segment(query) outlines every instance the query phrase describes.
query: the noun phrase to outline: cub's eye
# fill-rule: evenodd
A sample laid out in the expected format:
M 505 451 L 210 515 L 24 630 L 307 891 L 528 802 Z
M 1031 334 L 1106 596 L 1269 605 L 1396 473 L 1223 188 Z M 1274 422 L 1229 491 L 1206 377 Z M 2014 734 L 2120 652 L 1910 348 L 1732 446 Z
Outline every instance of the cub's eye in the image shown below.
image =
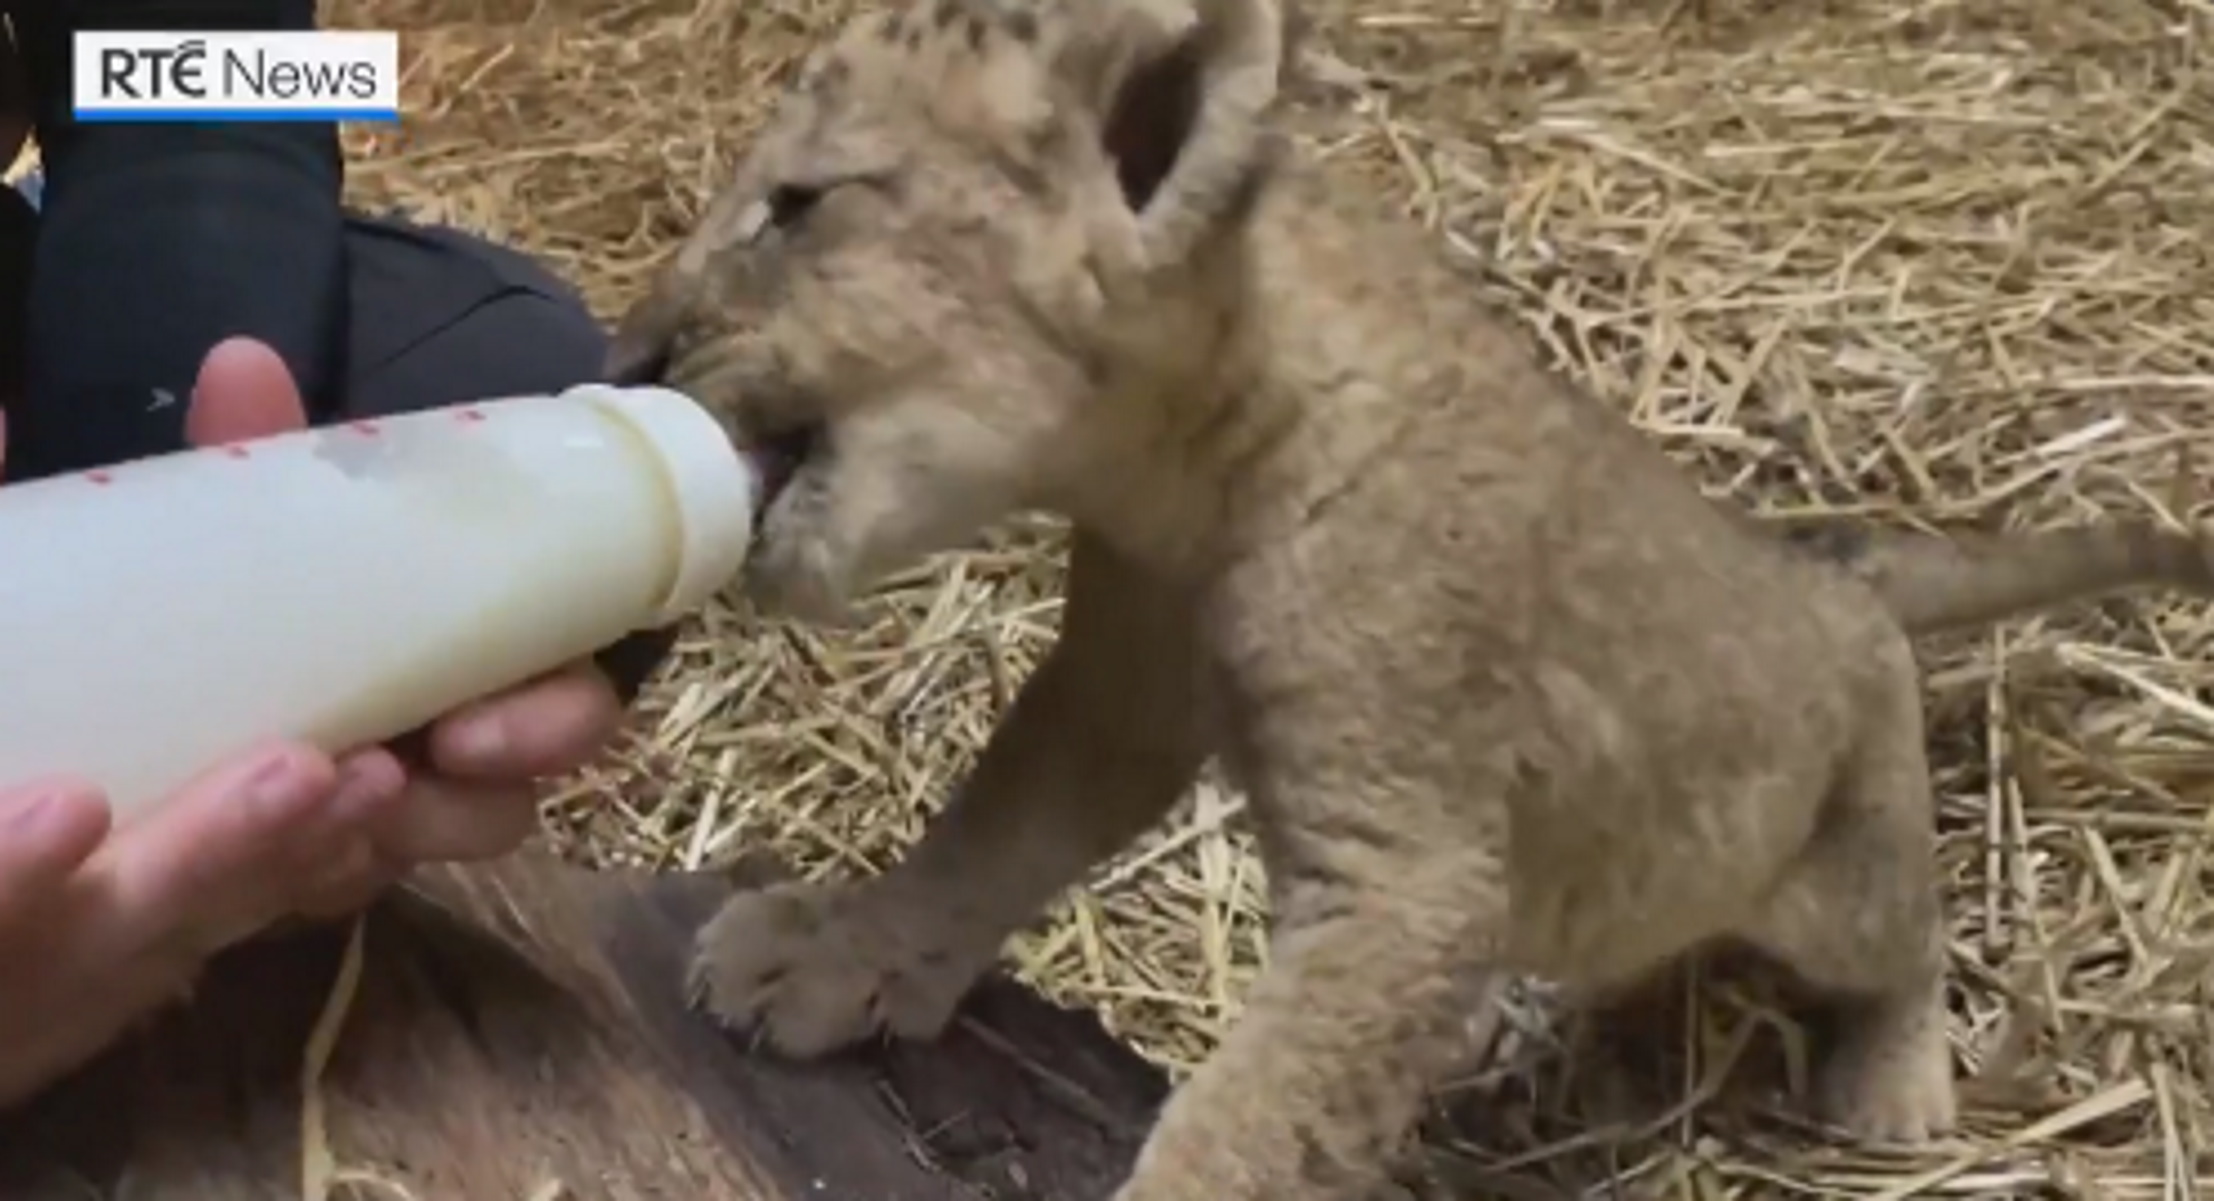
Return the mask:
M 779 230 L 789 230 L 803 220 L 819 203 L 823 196 L 823 189 L 799 185 L 786 184 L 776 186 L 770 191 L 767 202 L 771 224 Z

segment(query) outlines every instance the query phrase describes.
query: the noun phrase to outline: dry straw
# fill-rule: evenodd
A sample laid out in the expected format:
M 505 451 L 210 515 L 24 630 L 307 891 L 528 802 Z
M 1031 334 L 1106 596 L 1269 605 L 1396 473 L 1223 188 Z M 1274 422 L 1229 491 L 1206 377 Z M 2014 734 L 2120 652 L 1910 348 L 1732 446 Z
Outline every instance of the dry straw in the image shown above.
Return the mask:
M 2025 526 L 2195 504 L 2172 487 L 2174 458 L 2214 416 L 2214 101 L 2201 57 L 2210 11 L 2192 0 L 1821 0 L 1523 4 L 1322 4 L 1324 62 L 1300 118 L 1317 147 L 1428 226 L 1566 370 L 1623 410 L 1715 492 L 1775 512 L 1824 509 Z M 1611 1168 L 1630 1194 L 1701 1196 L 2195 1197 L 2214 1173 L 2207 1151 L 2214 1040 L 2204 984 L 2214 957 L 2206 789 L 2214 769 L 2206 604 L 2155 598 L 2085 607 L 1929 649 L 1930 714 L 1958 970 L 1953 1036 L 1961 1062 L 1981 1072 L 1962 1139 L 1928 1154 L 1883 1156 L 1840 1149 L 1715 1080 L 1744 1051 L 1800 1044 L 1755 988 L 1714 988 L 1663 1039 L 1678 1109 L 1615 1128 L 1554 1089 L 1560 1043 L 1536 992 L 1514 1006 L 1519 1047 L 1442 1163 L 1503 1196 L 1554 1196 Z M 693 628 L 618 766 L 573 782 L 548 804 L 565 846 L 591 860 L 693 866 L 762 843 L 828 874 L 880 869 L 916 834 L 1053 634 L 1060 570 L 1053 529 L 1033 522 L 889 586 L 857 632 L 809 633 L 718 610 Z M 551 259 L 611 314 L 694 214 L 747 137 L 788 61 L 851 7 L 831 0 L 357 0 L 326 5 L 328 21 L 407 29 L 406 130 L 354 136 L 356 197 L 500 235 Z M 1160 832 L 1062 904 L 1013 950 L 1023 972 L 1061 997 L 1101 1007 L 1117 1032 L 1174 1070 L 1189 1068 L 1220 1037 L 1261 957 L 1260 878 L 1234 795 L 1210 783 Z

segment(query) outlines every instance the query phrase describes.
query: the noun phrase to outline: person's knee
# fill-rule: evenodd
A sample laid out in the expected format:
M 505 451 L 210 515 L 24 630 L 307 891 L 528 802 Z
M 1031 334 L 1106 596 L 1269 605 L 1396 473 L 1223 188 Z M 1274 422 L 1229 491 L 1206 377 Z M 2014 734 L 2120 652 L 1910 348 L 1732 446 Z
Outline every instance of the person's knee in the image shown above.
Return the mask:
M 574 288 L 528 256 L 456 230 L 412 225 L 398 220 L 355 217 L 348 227 L 351 315 L 344 417 L 357 418 L 425 410 L 498 397 L 556 392 L 600 377 L 608 337 Z

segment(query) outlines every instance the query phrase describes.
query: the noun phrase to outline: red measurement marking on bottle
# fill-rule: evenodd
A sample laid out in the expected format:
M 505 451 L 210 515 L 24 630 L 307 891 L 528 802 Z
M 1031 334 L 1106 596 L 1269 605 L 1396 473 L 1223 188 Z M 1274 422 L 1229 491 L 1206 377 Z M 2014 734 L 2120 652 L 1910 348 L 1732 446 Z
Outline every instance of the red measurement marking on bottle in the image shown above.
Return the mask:
M 479 423 L 487 420 L 486 416 L 480 411 L 474 408 L 461 408 L 454 411 L 454 415 L 457 420 L 464 423 Z
M 361 435 L 373 437 L 379 434 L 378 426 L 372 421 L 357 421 L 350 423 L 349 428 Z
M 94 470 L 86 473 L 85 478 L 96 486 L 105 486 L 112 483 L 113 477 L 109 472 L 102 470 Z
M 243 460 L 248 459 L 251 454 L 250 448 L 242 444 L 231 444 L 225 447 L 225 454 L 232 459 Z

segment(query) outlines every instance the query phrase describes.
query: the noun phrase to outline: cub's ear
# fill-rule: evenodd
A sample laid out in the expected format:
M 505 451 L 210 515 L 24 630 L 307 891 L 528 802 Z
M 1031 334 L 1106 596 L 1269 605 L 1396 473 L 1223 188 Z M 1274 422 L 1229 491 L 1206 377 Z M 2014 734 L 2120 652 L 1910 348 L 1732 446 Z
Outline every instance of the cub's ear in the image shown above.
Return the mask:
M 1282 0 L 1097 0 L 1098 24 L 1074 39 L 1064 66 L 1094 109 L 1105 151 L 1115 169 L 1124 202 L 1136 219 L 1143 262 L 1160 267 L 1189 259 L 1242 206 L 1274 146 L 1264 119 L 1277 98 L 1287 50 L 1287 11 Z

